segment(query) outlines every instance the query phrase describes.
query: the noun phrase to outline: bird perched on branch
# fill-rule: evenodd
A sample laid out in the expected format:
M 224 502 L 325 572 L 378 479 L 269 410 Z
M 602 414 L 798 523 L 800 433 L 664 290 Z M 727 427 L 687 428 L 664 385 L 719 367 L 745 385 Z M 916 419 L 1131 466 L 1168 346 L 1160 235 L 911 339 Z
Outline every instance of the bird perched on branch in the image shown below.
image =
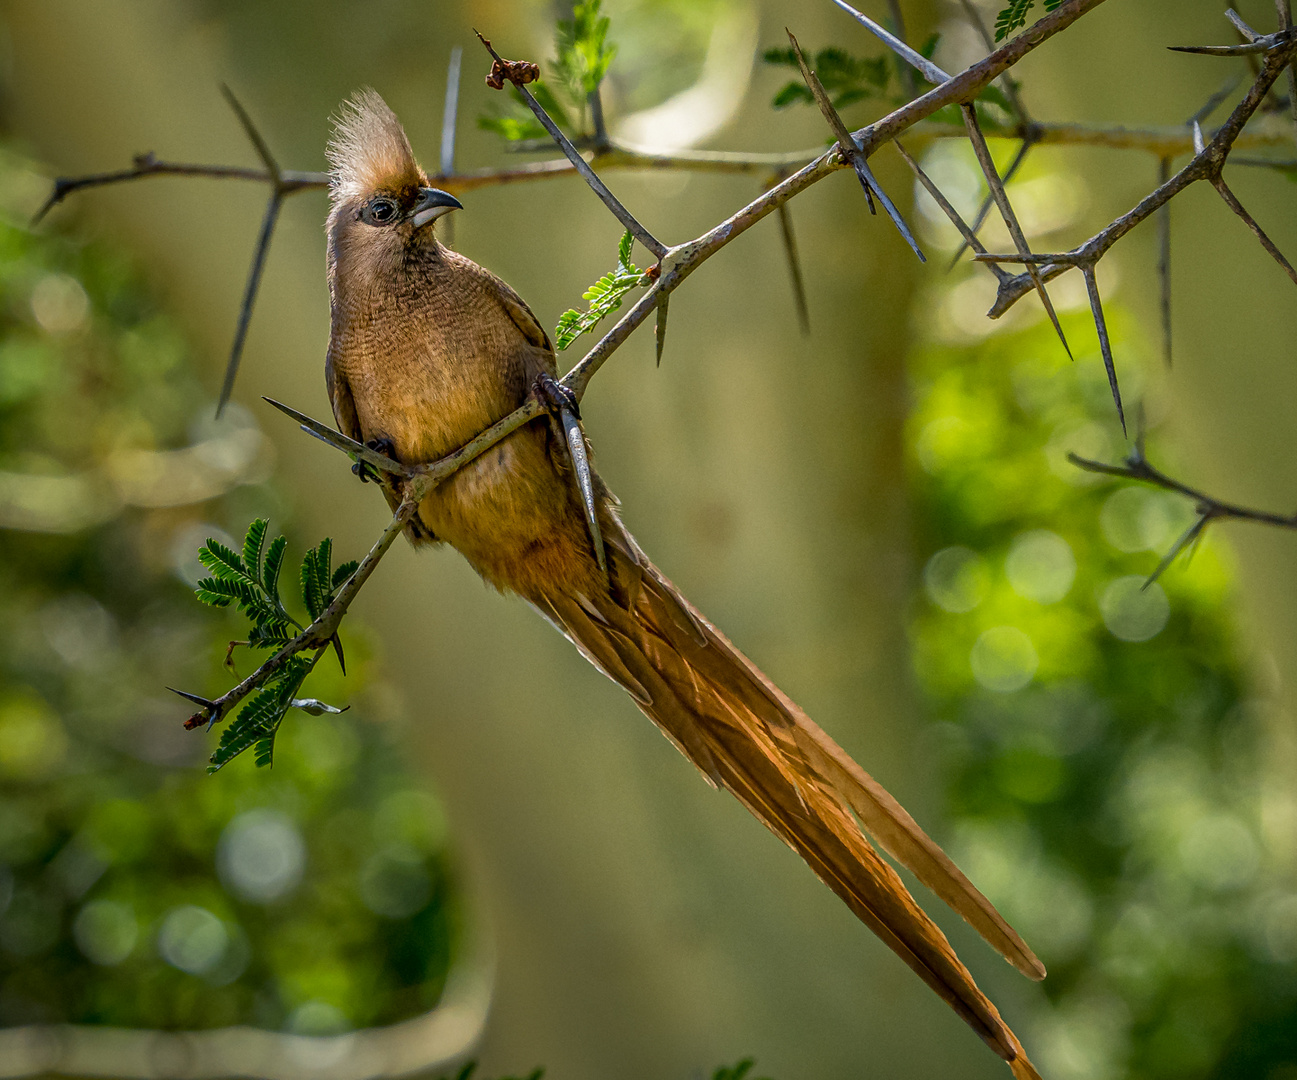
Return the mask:
M 1037 1076 L 1017 1040 L 934 924 L 867 840 L 866 832 L 954 908 L 1021 972 L 1038 980 L 1045 970 L 1022 940 L 903 808 L 693 607 L 648 559 L 620 521 L 616 501 L 596 475 L 592 477 L 596 519 L 607 561 L 600 558 L 561 427 L 542 415 L 463 468 L 425 497 L 408 531 L 415 544 L 450 543 L 493 587 L 521 595 L 570 639 L 592 664 L 620 685 L 712 784 L 726 789 L 805 860 L 816 874 L 1024 1079 Z M 438 460 L 540 392 L 562 404 L 551 340 L 526 304 L 499 278 L 436 240 L 433 222 L 462 205 L 452 196 L 429 186 L 396 116 L 374 91 L 363 91 L 344 107 L 331 147 L 331 211 L 327 225 L 332 327 L 325 375 L 340 431 L 408 465 Z M 384 492 L 394 507 L 401 501 L 400 480 L 386 480 Z

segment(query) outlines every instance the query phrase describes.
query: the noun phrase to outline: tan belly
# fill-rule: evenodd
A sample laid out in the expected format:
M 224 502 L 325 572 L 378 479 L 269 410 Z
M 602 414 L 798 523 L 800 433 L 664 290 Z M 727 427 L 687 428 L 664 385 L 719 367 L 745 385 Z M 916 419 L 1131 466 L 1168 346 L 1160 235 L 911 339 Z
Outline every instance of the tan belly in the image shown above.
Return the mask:
M 599 577 L 581 514 L 567 487 L 567 479 L 556 471 L 548 456 L 545 430 L 541 421 L 524 428 L 457 473 L 424 500 L 419 515 L 422 524 L 439 539 L 454 546 L 489 584 L 533 598 L 557 588 L 585 591 L 595 587 Z

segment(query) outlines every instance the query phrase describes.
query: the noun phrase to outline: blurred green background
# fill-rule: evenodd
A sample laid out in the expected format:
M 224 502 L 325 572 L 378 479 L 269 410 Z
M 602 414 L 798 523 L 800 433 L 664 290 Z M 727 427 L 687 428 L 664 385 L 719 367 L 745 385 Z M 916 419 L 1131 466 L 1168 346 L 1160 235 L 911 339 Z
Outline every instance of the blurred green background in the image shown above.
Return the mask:
M 472 119 L 491 105 L 471 25 L 511 56 L 547 55 L 558 7 L 536 3 L 5 0 L 2 118 L 6 134 L 3 390 L 5 655 L 0 716 L 7 906 L 0 929 L 0 1019 L 7 1025 L 64 1020 L 204 1028 L 235 1022 L 319 1034 L 409 1017 L 436 1001 L 448 971 L 490 954 L 495 990 L 479 1056 L 494 1073 L 545 1065 L 552 1077 L 686 1077 L 750 1054 L 774 1077 L 1002 1075 L 1003 1065 L 736 802 L 709 790 L 618 692 L 520 604 L 489 594 L 453 554 L 394 549 L 343 629 L 360 671 L 341 681 L 324 666 L 313 695 L 356 707 L 344 717 L 291 717 L 274 771 L 200 772 L 214 736 L 186 735 L 162 685 L 222 688 L 221 654 L 236 625 L 186 597 L 187 553 L 265 513 L 301 547 L 331 534 L 338 560 L 359 556 L 387 515 L 338 458 L 259 402 L 264 393 L 324 418 L 323 194 L 287 203 L 252 325 L 232 421 L 214 428 L 210 415 L 265 197 L 254 185 L 163 178 L 77 196 L 32 237 L 23 223 L 49 175 L 117 168 L 145 149 L 172 160 L 255 163 L 216 86 L 230 83 L 287 167 L 321 169 L 329 115 L 356 86 L 373 84 L 403 118 L 424 164 L 436 162 L 446 56 L 465 46 L 458 166 L 515 162 Z M 1042 989 L 1027 985 L 964 929 L 928 905 L 1050 1078 L 1297 1074 L 1297 814 L 1290 675 L 1297 667 L 1292 540 L 1276 530 L 1218 527 L 1196 558 L 1132 600 L 1130 578 L 1152 570 L 1184 507 L 1077 478 L 1062 454 L 1123 452 L 1080 293 L 1056 286 L 1078 361 L 1069 367 L 1028 299 L 999 325 L 986 322 L 987 290 L 969 266 L 943 275 L 950 236 L 921 204 L 910 211 L 933 258 L 921 268 L 844 173 L 800 196 L 792 207 L 810 295 L 812 334 L 799 334 L 775 222 L 765 222 L 719 255 L 676 296 L 663 368 L 638 336 L 597 379 L 583 407 L 602 473 L 624 502 L 627 525 L 679 586 L 913 812 L 1016 923 L 1052 971 Z M 1211 192 L 1194 190 L 1174 203 L 1175 369 L 1160 368 L 1150 225 L 1125 240 L 1099 270 L 1128 401 L 1144 400 L 1159 458 L 1214 493 L 1283 510 L 1293 488 L 1293 288 Z M 1106 4 L 1021 65 L 1028 104 L 1040 118 L 1178 125 L 1218 87 L 1233 62 L 1176 56 L 1164 45 L 1229 39 L 1215 4 Z M 743 87 L 715 58 L 781 43 L 788 24 L 806 46 L 879 51 L 831 4 L 625 2 L 607 4 L 620 50 L 607 91 L 612 116 L 649 108 L 695 80 Z M 611 262 L 620 227 L 570 178 L 472 192 L 455 221 L 455 246 L 508 279 L 549 326 Z M 1041 148 L 1012 193 L 1038 248 L 1074 244 L 1150 189 L 1157 163 L 1139 152 Z M 610 185 L 667 242 L 697 235 L 759 191 L 755 178 L 613 172 Z M 769 109 L 788 72 L 756 67 L 734 115 L 705 145 L 767 152 L 813 146 L 826 138 L 812 109 Z M 1278 174 L 1237 168 L 1229 182 L 1285 252 L 1297 250 L 1291 183 Z M 944 32 L 936 59 L 950 70 L 980 55 L 954 4 L 905 4 L 913 38 Z M 927 164 L 965 208 L 979 196 L 965 151 L 934 146 Z M 295 873 L 249 889 L 232 869 L 240 836 Z M 876 171 L 891 192 L 911 191 L 896 155 L 880 152 Z M 175 943 L 208 941 L 208 957 L 249 957 L 235 977 Z M 1253 0 L 1239 11 L 1266 30 L 1273 7 Z M 846 117 L 862 123 L 884 106 L 862 101 Z

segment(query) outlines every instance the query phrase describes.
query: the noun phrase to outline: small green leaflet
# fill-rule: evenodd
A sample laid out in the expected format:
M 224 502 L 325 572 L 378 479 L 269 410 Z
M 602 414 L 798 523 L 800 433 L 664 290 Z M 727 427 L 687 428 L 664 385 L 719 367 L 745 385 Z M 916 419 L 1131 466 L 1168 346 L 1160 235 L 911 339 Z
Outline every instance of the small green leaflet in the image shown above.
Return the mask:
M 199 559 L 212 575 L 200 581 L 195 593 L 200 601 L 212 607 L 236 606 L 252 623 L 246 643 L 252 648 L 279 649 L 305 627 L 286 610 L 278 588 L 287 542 L 282 535 L 267 544 L 268 521 L 259 517 L 249 527 L 239 554 L 210 537 L 199 552 Z M 209 771 L 216 771 L 254 745 L 257 766 L 267 766 L 273 763 L 274 738 L 289 708 L 300 708 L 312 714 L 342 711 L 313 699 L 299 699 L 296 694 L 323 651 L 310 658 L 298 655 L 289 659 L 243 707 L 225 731 L 210 760 Z M 305 554 L 299 574 L 303 600 L 312 621 L 318 618 L 332 601 L 336 592 L 357 569 L 357 562 L 348 562 L 331 571 L 331 540 L 327 538 Z
M 857 101 L 881 95 L 886 89 L 890 78 L 891 66 L 887 57 L 857 58 L 838 48 L 828 47 L 814 54 L 812 66 L 836 109 L 840 109 Z M 815 104 L 814 96 L 799 75 L 798 79 L 785 84 L 773 98 L 772 107 L 782 109 L 798 103 Z M 777 66 L 786 66 L 800 71 L 794 51 L 789 46 L 767 49 L 762 57 L 765 63 Z
M 494 132 L 510 142 L 516 142 L 534 139 L 546 140 L 545 146 L 551 146 L 549 134 L 523 101 L 516 87 L 509 85 L 505 88 L 510 98 L 503 109 L 497 107 L 495 112 L 478 116 L 477 124 L 480 129 Z M 562 107 L 544 82 L 536 82 L 529 87 L 534 97 L 561 129 L 571 135 L 575 130 L 566 110 Z
M 998 14 L 995 23 L 995 41 L 1001 41 L 1015 30 L 1025 26 L 1028 14 L 1034 5 L 1035 0 L 1011 0 Z M 1043 0 L 1045 13 L 1053 11 L 1061 4 L 1063 0 Z
M 600 14 L 603 0 L 583 0 L 574 5 L 571 19 L 558 21 L 555 33 L 556 59 L 548 65 L 550 78 L 557 93 L 543 80 L 528 87 L 535 99 L 565 133 L 578 138 L 583 134 L 589 95 L 599 87 L 616 53 L 616 45 L 607 41 L 610 19 Z M 508 90 L 512 99 L 492 113 L 480 115 L 477 122 L 480 129 L 494 132 L 511 143 L 543 138 L 548 146 L 548 134 L 523 101 L 516 88 L 509 86 Z M 559 101 L 559 92 L 566 101 Z
M 606 42 L 610 21 L 608 17 L 599 15 L 603 0 L 585 0 L 574 5 L 572 20 L 558 20 L 555 38 L 557 57 L 553 65 L 554 71 L 576 101 L 582 101 L 600 85 L 616 53 L 617 45 Z
M 619 308 L 626 293 L 645 282 L 644 273 L 629 261 L 634 237 L 627 230 L 618 246 L 618 263 L 614 270 L 604 275 L 583 293 L 583 297 L 590 305 L 584 313 L 570 308 L 560 316 L 555 332 L 555 343 L 558 350 L 563 351 L 580 336 L 594 328 L 602 319 Z

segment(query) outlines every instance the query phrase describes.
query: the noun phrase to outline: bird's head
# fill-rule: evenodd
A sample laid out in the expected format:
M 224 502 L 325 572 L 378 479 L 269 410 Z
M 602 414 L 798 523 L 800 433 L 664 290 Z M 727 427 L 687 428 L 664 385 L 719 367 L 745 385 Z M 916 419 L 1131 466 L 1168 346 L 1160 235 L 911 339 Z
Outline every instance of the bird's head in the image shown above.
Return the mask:
M 407 137 L 397 117 L 375 91 L 364 88 L 344 104 L 329 146 L 331 211 L 328 223 L 330 269 L 337 272 L 341 263 L 363 264 L 377 273 L 400 265 L 412 247 L 434 247 L 432 222 L 462 205 L 453 195 L 430 186 L 427 176 L 415 160 Z

